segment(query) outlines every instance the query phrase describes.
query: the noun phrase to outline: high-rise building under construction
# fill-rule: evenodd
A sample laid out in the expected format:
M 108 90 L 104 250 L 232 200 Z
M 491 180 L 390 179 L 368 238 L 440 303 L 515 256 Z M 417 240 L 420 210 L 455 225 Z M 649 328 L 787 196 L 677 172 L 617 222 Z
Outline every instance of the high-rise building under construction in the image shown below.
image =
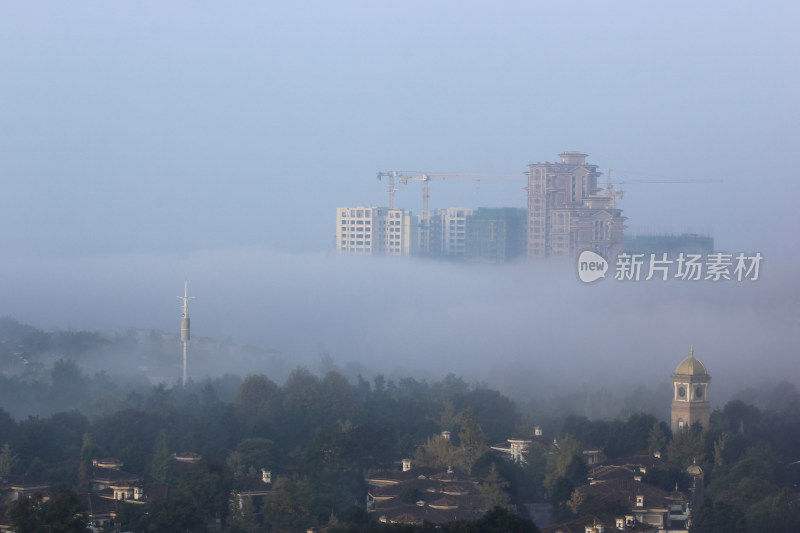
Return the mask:
M 527 254 L 529 258 L 570 257 L 582 250 L 591 249 L 609 258 L 621 251 L 625 218 L 615 206 L 614 195 L 602 194 L 596 180 L 602 174 L 597 171 L 597 165 L 586 164 L 586 154 L 571 151 L 559 154 L 560 163 L 530 163 L 528 173 Z

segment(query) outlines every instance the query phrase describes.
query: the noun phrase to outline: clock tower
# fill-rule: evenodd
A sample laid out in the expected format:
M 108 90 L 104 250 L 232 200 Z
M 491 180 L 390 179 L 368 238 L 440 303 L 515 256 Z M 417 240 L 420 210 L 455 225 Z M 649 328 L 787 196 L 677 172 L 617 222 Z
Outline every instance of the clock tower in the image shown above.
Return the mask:
M 693 348 L 690 348 L 690 356 L 680 363 L 671 377 L 673 384 L 673 398 L 671 410 L 671 428 L 673 433 L 690 428 L 695 422 L 699 422 L 703 429 L 707 429 L 709 425 L 710 413 L 710 403 L 708 397 L 708 391 L 711 378 L 703 364 L 694 357 Z

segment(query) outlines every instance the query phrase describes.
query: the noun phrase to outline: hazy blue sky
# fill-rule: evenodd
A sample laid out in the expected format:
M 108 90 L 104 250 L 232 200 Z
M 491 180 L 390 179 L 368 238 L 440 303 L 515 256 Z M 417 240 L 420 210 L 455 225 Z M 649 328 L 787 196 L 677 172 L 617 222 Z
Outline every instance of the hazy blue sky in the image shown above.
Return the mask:
M 661 364 L 647 370 L 668 376 L 693 341 L 713 364 L 770 349 L 776 365 L 763 373 L 797 379 L 794 340 L 798 331 L 797 232 L 800 227 L 796 157 L 800 135 L 800 71 L 797 66 L 800 5 L 796 2 L 219 2 L 81 2 L 0 2 L 0 312 L 43 327 L 153 327 L 177 332 L 177 300 L 187 277 L 196 299 L 194 333 L 238 339 L 305 354 L 326 349 L 339 359 L 386 359 L 411 366 L 436 360 L 441 367 L 503 355 L 508 362 L 532 354 L 570 354 L 571 369 L 595 346 L 570 330 L 570 314 L 576 307 L 617 363 L 634 372 L 651 353 Z M 764 281 L 744 289 L 706 285 L 674 291 L 641 284 L 617 293 L 583 288 L 571 277 L 567 296 L 525 271 L 379 261 L 365 264 L 331 256 L 336 206 L 385 204 L 385 183 L 376 181 L 376 171 L 397 169 L 446 172 L 523 173 L 528 162 L 555 160 L 562 150 L 579 150 L 619 178 L 724 179 L 724 184 L 630 185 L 621 204 L 632 230 L 697 231 L 712 233 L 720 249 L 764 253 Z M 431 206 L 525 206 L 524 182 L 435 184 L 431 185 Z M 401 184 L 396 203 L 419 212 L 419 186 Z M 615 304 L 606 307 L 599 294 L 613 295 Z M 504 342 L 488 342 L 494 330 Z
M 523 173 L 528 162 L 552 160 L 563 150 L 584 150 L 601 169 L 614 167 L 617 177 L 722 178 L 724 185 L 630 185 L 622 204 L 632 229 L 694 229 L 713 233 L 721 247 L 733 250 L 771 249 L 800 225 L 795 196 L 799 191 L 793 158 L 800 135 L 799 73 L 796 64 L 800 10 L 796 2 L 411 2 L 3 2 L 0 8 L 0 239 L 5 253 L 38 255 L 197 249 L 251 245 L 283 250 L 326 250 L 332 246 L 335 206 L 386 203 L 383 184 L 376 181 L 375 171 L 396 169 L 497 173 Z M 523 184 L 450 184 L 432 186 L 432 206 L 525 205 Z M 398 204 L 419 211 L 419 188 L 412 183 L 398 193 Z

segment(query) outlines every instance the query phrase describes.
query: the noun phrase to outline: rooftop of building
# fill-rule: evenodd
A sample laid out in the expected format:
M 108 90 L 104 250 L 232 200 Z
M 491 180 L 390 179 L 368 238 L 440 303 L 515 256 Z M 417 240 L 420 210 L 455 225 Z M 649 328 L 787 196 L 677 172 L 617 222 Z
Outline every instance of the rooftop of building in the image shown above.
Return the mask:
M 682 361 L 676 368 L 675 374 L 694 376 L 707 376 L 708 374 L 707 370 L 704 364 L 694 357 L 693 346 L 690 350 L 690 356 Z

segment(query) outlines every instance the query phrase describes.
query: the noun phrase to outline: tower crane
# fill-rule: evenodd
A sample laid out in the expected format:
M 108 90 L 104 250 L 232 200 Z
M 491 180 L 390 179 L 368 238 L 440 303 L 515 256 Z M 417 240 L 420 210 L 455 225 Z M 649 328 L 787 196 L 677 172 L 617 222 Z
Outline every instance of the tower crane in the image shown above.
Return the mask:
M 624 180 L 612 182 L 611 175 L 613 168 L 609 168 L 607 172 L 607 179 L 604 181 L 598 181 L 598 185 L 605 185 L 606 187 L 602 192 L 607 196 L 611 197 L 615 201 L 617 197 L 623 198 L 624 191 L 621 189 L 614 189 L 615 185 L 640 184 L 656 184 L 679 183 L 683 184 L 694 183 L 722 183 L 723 179 L 662 179 L 644 180 L 640 179 Z
M 429 219 L 429 182 L 434 181 L 456 180 L 465 181 L 495 181 L 504 180 L 527 179 L 526 175 L 522 173 L 518 174 L 472 174 L 448 173 L 410 172 L 396 171 L 378 172 L 378 178 L 385 176 L 389 178 L 390 185 L 387 189 L 389 196 L 389 207 L 393 208 L 393 197 L 395 190 L 393 181 L 396 177 L 401 184 L 406 184 L 411 181 L 421 181 L 423 185 L 422 190 L 422 211 L 423 219 L 427 222 Z

